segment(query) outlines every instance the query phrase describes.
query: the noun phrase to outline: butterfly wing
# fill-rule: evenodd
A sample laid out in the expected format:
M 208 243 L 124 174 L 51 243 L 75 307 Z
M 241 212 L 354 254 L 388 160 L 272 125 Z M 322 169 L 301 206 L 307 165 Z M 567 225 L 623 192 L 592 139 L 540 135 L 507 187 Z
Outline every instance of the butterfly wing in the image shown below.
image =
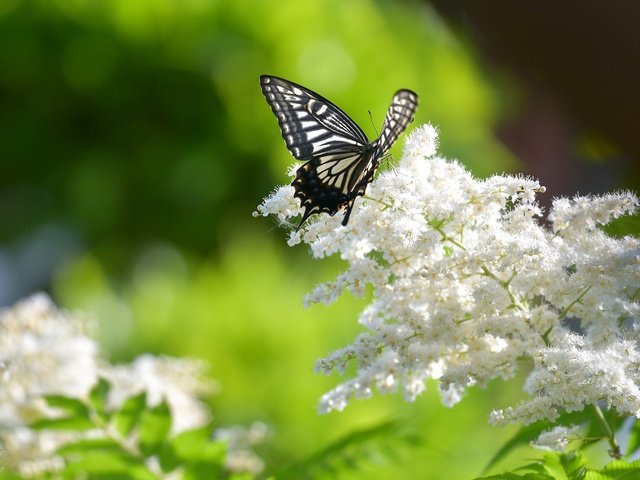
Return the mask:
M 418 100 L 417 96 L 414 92 L 404 89 L 398 91 L 394 96 L 391 104 L 387 112 L 380 136 L 376 142 L 380 147 L 383 155 L 389 150 L 398 137 L 404 130 L 409 123 L 413 121 L 414 115 L 417 108 Z
M 312 160 L 327 152 L 340 151 L 356 151 L 368 144 L 368 139 L 358 125 L 345 113 L 330 101 L 306 88 L 278 77 L 262 75 L 260 79 L 262 91 L 278 120 L 287 147 L 294 157 L 300 160 Z
M 372 180 L 381 158 L 386 154 L 393 144 L 409 123 L 413 121 L 414 115 L 417 108 L 417 95 L 412 91 L 404 89 L 397 91 L 387 112 L 380 137 L 368 146 L 364 155 L 364 160 L 353 166 L 350 178 L 350 187 L 347 200 L 343 205 L 346 211 L 342 224 L 347 225 L 356 196 L 363 196 L 368 185 Z
M 320 95 L 295 83 L 274 76 L 262 75 L 260 80 L 263 93 L 277 118 L 287 147 L 295 158 L 308 161 L 296 171 L 296 177 L 292 183 L 295 189 L 295 197 L 300 199 L 305 210 L 298 229 L 311 214 L 326 212 L 333 215 L 342 209 L 346 210 L 342 225 L 347 224 L 356 197 L 364 195 L 366 188 L 371 181 L 381 158 L 412 119 L 417 105 L 417 95 L 409 90 L 400 90 L 394 97 L 385 119 L 381 136 L 374 142 L 368 142 L 366 135 L 341 109 Z
M 278 77 L 263 75 L 260 79 L 263 93 L 277 118 L 287 147 L 294 157 L 308 162 L 298 169 L 296 177 L 292 184 L 295 188 L 295 196 L 301 200 L 301 205 L 305 210 L 300 226 L 311 214 L 325 212 L 333 215 L 353 201 L 351 193 L 370 162 L 366 155 L 371 145 L 363 131 L 345 112 L 324 97 L 304 87 Z

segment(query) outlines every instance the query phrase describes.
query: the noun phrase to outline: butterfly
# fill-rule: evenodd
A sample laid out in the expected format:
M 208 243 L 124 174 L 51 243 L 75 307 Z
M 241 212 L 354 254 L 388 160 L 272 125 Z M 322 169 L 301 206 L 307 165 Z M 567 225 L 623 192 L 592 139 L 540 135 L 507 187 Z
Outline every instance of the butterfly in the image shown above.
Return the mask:
M 370 142 L 362 130 L 344 111 L 322 96 L 293 82 L 275 76 L 261 75 L 260 82 L 263 94 L 277 118 L 287 148 L 296 159 L 306 161 L 297 171 L 292 184 L 295 190 L 294 197 L 298 198 L 305 210 L 297 229 L 313 214 L 325 212 L 332 216 L 344 208 L 345 214 L 342 225 L 347 225 L 356 197 L 363 196 L 381 160 L 405 128 L 413 119 L 417 106 L 417 95 L 412 91 L 403 89 L 396 92 L 386 115 L 380 136 L 375 140 Z

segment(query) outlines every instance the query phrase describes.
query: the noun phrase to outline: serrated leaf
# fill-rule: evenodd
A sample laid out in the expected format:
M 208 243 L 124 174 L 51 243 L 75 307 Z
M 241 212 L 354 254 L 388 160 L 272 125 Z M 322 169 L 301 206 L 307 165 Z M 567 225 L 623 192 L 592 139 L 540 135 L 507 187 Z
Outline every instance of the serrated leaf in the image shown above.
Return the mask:
M 146 407 L 146 392 L 143 392 L 137 395 L 129 397 L 123 404 L 119 411 L 114 414 L 113 415 L 111 420 L 114 426 L 121 435 L 125 437 L 128 436 L 138 423 Z
M 69 418 L 73 416 L 78 417 L 89 418 L 89 409 L 80 399 L 58 395 L 44 395 L 44 399 L 49 407 L 60 409 L 66 413 Z
M 100 377 L 98 381 L 93 387 L 89 395 L 89 400 L 90 406 L 94 409 L 95 413 L 101 421 L 108 422 L 107 404 L 109 392 L 111 388 L 111 384 L 106 380 Z
M 86 418 L 78 417 L 65 417 L 61 418 L 48 418 L 40 419 L 30 424 L 29 427 L 34 430 L 67 430 L 84 431 L 96 428 L 95 424 Z
M 592 470 L 588 471 L 583 480 L 632 480 L 640 478 L 640 460 L 632 462 L 627 462 L 619 460 L 614 460 L 605 466 L 605 468 L 601 470 Z
M 166 402 L 163 402 L 154 407 L 146 410 L 142 414 L 138 428 L 139 444 L 140 450 L 147 456 L 159 451 L 167 436 L 170 430 L 171 422 L 170 410 Z
M 576 479 L 584 478 L 586 471 L 586 466 L 584 457 L 581 452 L 574 452 L 565 454 L 553 452 L 546 452 L 543 458 L 543 464 L 547 473 L 557 480 Z

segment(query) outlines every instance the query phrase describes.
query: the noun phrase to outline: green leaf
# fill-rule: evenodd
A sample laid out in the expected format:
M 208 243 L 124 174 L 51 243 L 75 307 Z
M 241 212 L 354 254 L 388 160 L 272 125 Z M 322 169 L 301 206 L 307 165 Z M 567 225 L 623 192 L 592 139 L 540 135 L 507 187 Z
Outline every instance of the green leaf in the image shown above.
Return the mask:
M 210 424 L 206 426 L 183 432 L 171 439 L 170 444 L 177 458 L 184 461 L 211 460 L 223 462 L 226 454 L 226 444 L 221 441 L 212 441 L 211 436 L 212 428 Z
M 480 477 L 475 478 L 474 480 L 555 480 L 554 478 L 546 474 L 535 473 L 531 473 L 517 474 L 513 472 L 507 472 L 505 473 Z
M 393 455 L 393 449 L 397 449 L 400 441 L 415 447 L 421 440 L 414 435 L 407 434 L 400 431 L 401 423 L 394 421 L 387 421 L 362 430 L 354 431 L 310 456 L 291 465 L 277 474 L 278 480 L 307 478 L 323 478 L 323 474 L 331 478 L 338 476 L 338 471 L 356 468 L 360 462 L 368 458 L 377 457 L 378 461 L 381 454 Z M 309 472 L 314 472 L 311 476 Z
M 634 454 L 638 450 L 640 446 L 640 422 L 635 420 L 629 432 L 629 438 L 628 436 L 627 446 L 625 454 L 626 456 L 630 456 Z
M 591 438 L 595 438 L 594 442 L 599 441 L 606 433 L 599 421 L 596 421 L 595 415 L 591 409 L 585 409 L 585 410 L 567 413 L 563 412 L 556 422 L 542 421 L 523 427 L 509 440 L 500 448 L 487 464 L 484 470 L 485 472 L 493 467 L 515 449 L 521 446 L 528 446 L 530 442 L 536 439 L 544 431 L 559 425 L 588 425 L 588 430 L 584 437 Z M 605 418 L 609 424 L 615 430 L 615 425 L 621 423 L 622 417 L 614 411 L 609 410 L 604 412 Z
M 158 477 L 148 470 L 144 465 L 142 459 L 138 459 L 120 452 L 108 451 L 90 451 L 69 460 L 64 470 L 65 478 L 84 478 L 94 480 L 102 479 L 107 480 L 158 480 Z
M 122 447 L 114 440 L 107 438 L 101 438 L 99 439 L 82 439 L 68 443 L 57 449 L 56 452 L 60 455 L 67 456 L 65 455 L 84 454 L 92 451 L 105 452 L 109 451 L 120 454 L 124 454 Z
M 76 398 L 73 398 L 60 395 L 45 395 L 44 398 L 48 406 L 62 410 L 70 417 L 74 416 L 77 417 L 89 418 L 89 409 L 82 401 Z
M 138 430 L 139 440 L 139 446 L 141 451 L 148 456 L 159 451 L 167 436 L 170 430 L 171 422 L 170 410 L 166 402 L 162 402 L 156 406 L 143 412 L 141 417 Z
M 211 440 L 211 434 L 212 428 L 210 424 L 206 426 L 183 432 L 170 439 L 166 445 L 159 453 L 161 465 L 165 471 L 170 471 L 179 466 L 184 467 L 188 466 L 191 473 L 197 478 L 207 472 L 216 471 L 222 471 L 227 451 L 225 442 Z
M 127 437 L 139 422 L 142 414 L 146 407 L 146 392 L 143 392 L 137 395 L 129 397 L 123 404 L 119 411 L 113 414 L 111 421 L 119 433 L 124 436 Z
M 182 480 L 200 480 L 206 478 L 226 478 L 227 480 L 231 480 L 231 478 L 235 478 L 233 475 L 230 477 L 225 476 L 223 464 L 215 462 L 201 461 L 203 462 L 196 462 L 185 465 L 181 465 L 183 472 Z M 247 478 L 251 479 L 254 477 L 250 476 Z
M 618 460 L 614 460 L 605 466 L 605 468 L 601 470 L 592 470 L 588 471 L 583 480 L 632 480 L 640 478 L 640 459 L 633 462 L 627 462 Z
M 84 431 L 96 428 L 95 424 L 86 418 L 76 417 L 65 417 L 61 418 L 46 418 L 37 420 L 29 425 L 29 427 L 35 430 L 67 430 Z
M 613 220 L 608 224 L 603 227 L 603 229 L 608 235 L 616 237 L 622 237 L 626 235 L 632 235 L 636 236 L 640 235 L 640 214 L 633 215 L 627 215 Z
M 543 464 L 547 473 L 557 480 L 576 479 L 583 479 L 586 472 L 586 466 L 584 457 L 581 452 L 573 452 L 564 454 L 553 452 L 547 452 L 543 458 Z
M 89 394 L 89 401 L 90 405 L 94 410 L 98 418 L 103 422 L 107 422 L 108 420 L 107 404 L 108 398 L 108 394 L 111 388 L 110 384 L 107 380 L 100 378 Z

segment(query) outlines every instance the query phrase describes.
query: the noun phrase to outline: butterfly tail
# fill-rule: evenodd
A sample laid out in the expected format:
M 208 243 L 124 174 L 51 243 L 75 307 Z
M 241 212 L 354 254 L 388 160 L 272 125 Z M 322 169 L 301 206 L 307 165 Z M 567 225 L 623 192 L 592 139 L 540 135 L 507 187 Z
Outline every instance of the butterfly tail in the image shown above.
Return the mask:
M 304 223 L 312 214 L 317 213 L 317 211 L 312 211 L 314 210 L 312 206 L 308 205 L 305 207 L 305 211 L 300 222 L 296 228 L 296 232 L 301 228 Z
M 342 222 L 342 226 L 346 226 L 348 223 L 350 216 L 351 212 L 355 202 L 353 201 L 352 201 L 347 205 L 345 215 Z

